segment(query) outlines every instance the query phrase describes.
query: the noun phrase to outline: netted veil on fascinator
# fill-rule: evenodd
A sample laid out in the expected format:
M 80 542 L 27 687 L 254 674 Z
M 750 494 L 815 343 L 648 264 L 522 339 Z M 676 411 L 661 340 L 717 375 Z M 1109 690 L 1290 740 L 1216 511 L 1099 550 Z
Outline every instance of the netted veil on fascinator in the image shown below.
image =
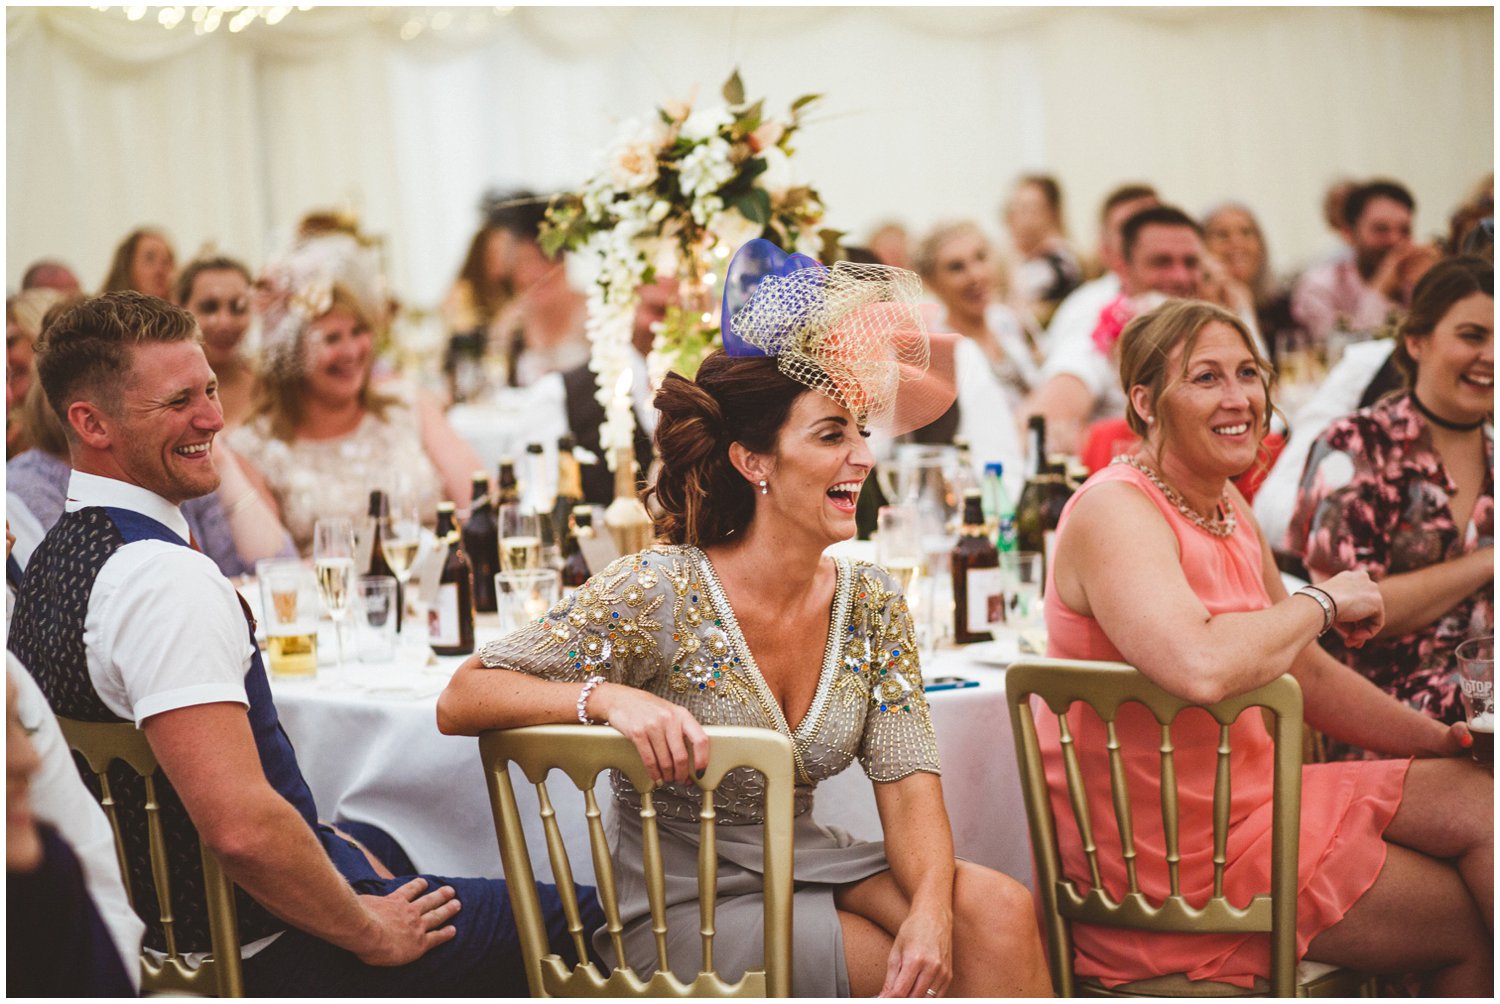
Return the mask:
M 731 262 L 725 278 L 721 331 L 726 355 L 775 357 L 780 372 L 846 407 L 860 423 L 897 435 L 925 426 L 943 414 L 955 400 L 954 347 L 957 335 L 929 333 L 922 313 L 920 280 L 914 272 L 888 266 L 839 262 L 828 268 L 807 255 L 787 253 L 768 240 L 756 239 L 742 246 Z
M 262 319 L 264 366 L 294 365 L 300 362 L 298 337 L 307 325 L 327 313 L 333 305 L 335 285 L 353 298 L 367 321 L 378 327 L 384 322 L 386 309 L 385 285 L 376 251 L 348 234 L 330 233 L 299 239 L 284 253 L 267 262 L 253 292 L 255 306 Z

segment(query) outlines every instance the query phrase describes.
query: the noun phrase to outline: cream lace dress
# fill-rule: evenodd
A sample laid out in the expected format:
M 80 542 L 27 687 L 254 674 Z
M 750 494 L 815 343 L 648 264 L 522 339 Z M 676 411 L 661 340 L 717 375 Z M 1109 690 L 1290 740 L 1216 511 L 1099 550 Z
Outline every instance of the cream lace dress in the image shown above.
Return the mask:
M 701 723 L 772 728 L 792 738 L 797 776 L 795 803 L 794 993 L 798 996 L 850 995 L 833 889 L 888 869 L 883 843 L 863 841 L 813 820 L 813 788 L 857 759 L 873 782 L 893 782 L 920 770 L 938 774 L 939 760 L 906 603 L 892 579 L 876 566 L 840 559 L 821 675 L 809 711 L 792 730 L 756 666 L 708 557 L 695 547 L 659 546 L 616 560 L 535 624 L 480 649 L 483 664 L 578 683 L 597 673 L 685 706 Z M 727 775 L 717 797 L 720 862 L 715 966 L 729 980 L 762 963 L 762 783 L 748 768 Z M 698 795 L 695 787 L 666 784 L 655 796 L 667 875 L 669 961 L 679 978 L 692 979 L 701 963 L 696 876 Z M 628 960 L 642 976 L 654 971 L 655 953 L 641 863 L 639 795 L 621 776 L 611 777 L 618 810 L 609 814 Z M 595 938 L 599 951 L 608 953 L 607 939 Z
M 381 388 L 383 393 L 396 393 L 396 400 L 386 407 L 383 418 L 369 411 L 351 434 L 329 439 L 284 441 L 271 436 L 269 419 L 263 415 L 229 433 L 230 447 L 249 460 L 264 475 L 280 508 L 282 521 L 303 557 L 310 555 L 317 518 L 345 517 L 358 526 L 368 513 L 369 493 L 375 489 L 391 491 L 398 475 L 410 479 L 424 524 L 432 520 L 443 492 L 442 482 L 423 445 L 419 420 L 409 394 L 389 386 Z

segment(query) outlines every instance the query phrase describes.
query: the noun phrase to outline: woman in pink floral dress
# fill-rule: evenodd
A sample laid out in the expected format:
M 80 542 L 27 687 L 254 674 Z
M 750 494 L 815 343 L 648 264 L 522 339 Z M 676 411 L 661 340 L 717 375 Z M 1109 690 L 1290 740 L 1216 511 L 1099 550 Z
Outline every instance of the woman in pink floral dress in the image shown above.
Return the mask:
M 1363 569 L 1378 580 L 1387 610 L 1386 625 L 1370 644 L 1345 652 L 1346 663 L 1410 706 L 1448 723 L 1463 718 L 1454 677 L 1454 650 L 1464 639 L 1493 631 L 1493 266 L 1471 255 L 1439 263 L 1417 286 L 1410 315 L 1401 328 L 1394 358 L 1407 377 L 1407 389 L 1332 424 L 1309 455 L 1289 533 L 1288 545 L 1301 553 L 1315 582 L 1349 569 Z

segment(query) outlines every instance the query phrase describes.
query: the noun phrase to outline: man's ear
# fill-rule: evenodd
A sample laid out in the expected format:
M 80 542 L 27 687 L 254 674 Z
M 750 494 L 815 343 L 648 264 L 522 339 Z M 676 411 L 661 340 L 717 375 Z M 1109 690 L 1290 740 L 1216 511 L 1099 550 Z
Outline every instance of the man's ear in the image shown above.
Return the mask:
M 104 450 L 110 447 L 114 421 L 97 404 L 83 400 L 78 400 L 69 405 L 67 413 L 68 425 L 82 444 L 96 450 Z
M 761 481 L 770 477 L 774 469 L 769 457 L 751 451 L 736 440 L 729 445 L 728 454 L 731 463 L 735 468 L 750 484 L 758 486 Z

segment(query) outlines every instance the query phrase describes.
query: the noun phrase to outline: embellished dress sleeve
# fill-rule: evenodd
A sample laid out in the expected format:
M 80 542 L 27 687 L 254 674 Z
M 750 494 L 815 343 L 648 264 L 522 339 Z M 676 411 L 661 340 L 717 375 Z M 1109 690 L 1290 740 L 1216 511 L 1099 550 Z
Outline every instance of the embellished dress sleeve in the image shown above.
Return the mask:
M 865 663 L 862 672 L 869 679 L 868 705 L 858 755 L 861 765 L 872 782 L 894 782 L 917 772 L 940 773 L 940 761 L 922 677 L 911 616 L 905 599 L 892 577 L 877 566 L 861 563 L 855 566 L 854 610 L 844 659 Z
M 1371 419 L 1358 413 L 1331 425 L 1311 450 L 1303 473 L 1288 534 L 1288 546 L 1302 555 L 1307 568 L 1326 574 L 1361 568 L 1380 579 L 1390 564 L 1390 538 L 1402 515 L 1402 485 L 1383 478 L 1387 442 Z
M 661 635 L 671 633 L 662 623 L 663 614 L 670 618 L 670 587 L 664 576 L 650 565 L 649 551 L 616 559 L 534 623 L 482 647 L 478 654 L 484 667 L 508 669 L 556 681 L 580 682 L 596 674 L 610 682 L 642 687 L 663 673 Z

